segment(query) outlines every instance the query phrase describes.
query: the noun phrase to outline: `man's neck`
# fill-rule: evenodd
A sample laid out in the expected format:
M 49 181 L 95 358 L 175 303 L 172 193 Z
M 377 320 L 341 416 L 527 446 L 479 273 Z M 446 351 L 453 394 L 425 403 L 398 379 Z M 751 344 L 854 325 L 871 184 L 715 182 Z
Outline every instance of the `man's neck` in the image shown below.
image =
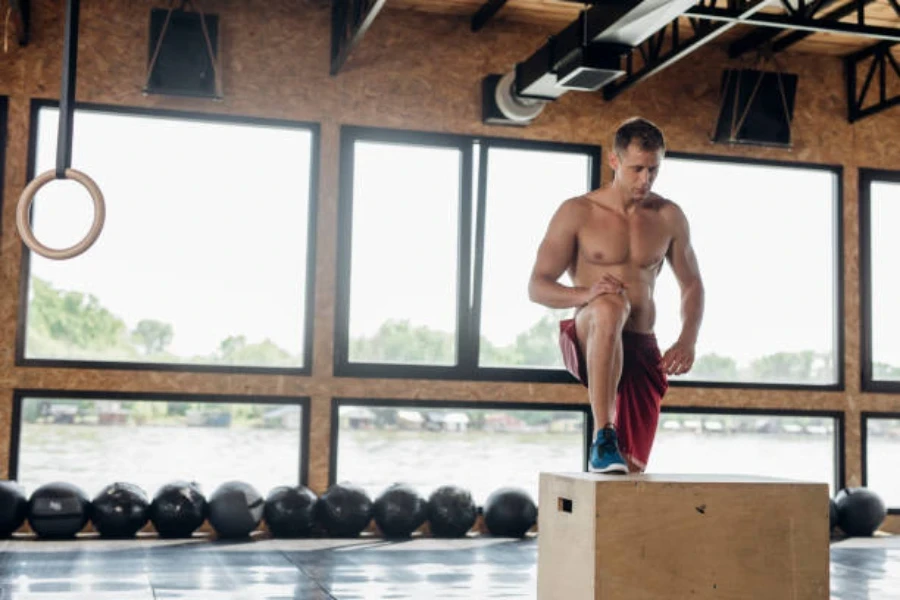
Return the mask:
M 634 208 L 638 206 L 639 202 L 632 197 L 628 190 L 623 189 L 614 182 L 610 185 L 608 198 L 612 206 L 615 210 L 625 214 Z

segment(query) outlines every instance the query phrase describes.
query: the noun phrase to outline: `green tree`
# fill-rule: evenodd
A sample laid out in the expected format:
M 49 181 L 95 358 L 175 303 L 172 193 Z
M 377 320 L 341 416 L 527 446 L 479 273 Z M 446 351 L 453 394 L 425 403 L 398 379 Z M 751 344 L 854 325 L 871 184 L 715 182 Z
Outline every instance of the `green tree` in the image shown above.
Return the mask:
M 562 366 L 562 361 L 559 343 L 559 322 L 569 311 L 556 310 L 547 313 L 536 323 L 526 331 L 518 335 L 515 342 L 515 350 L 521 359 L 516 366 L 543 366 L 547 367 Z
M 269 366 L 288 365 L 294 363 L 291 354 L 268 339 L 256 344 L 248 344 L 245 336 L 230 336 L 220 343 L 216 358 L 217 362 L 227 364 L 249 364 Z
M 757 379 L 780 381 L 798 381 L 805 382 L 811 379 L 814 361 L 816 357 L 814 352 L 809 350 L 800 352 L 782 352 L 764 356 L 751 362 L 751 374 Z
M 48 281 L 36 277 L 32 278 L 31 297 L 28 309 L 28 349 L 35 354 L 47 356 L 92 355 L 101 355 L 112 350 L 118 354 L 133 355 L 135 350 L 126 337 L 127 329 L 124 321 L 102 306 L 95 296 L 73 291 L 56 290 Z
M 551 310 L 545 314 L 527 330 L 517 335 L 514 344 L 507 346 L 496 346 L 482 335 L 480 343 L 480 363 L 487 366 L 530 367 L 559 367 L 563 366 L 559 343 L 559 321 L 567 316 L 570 311 L 566 310 Z
M 875 362 L 873 365 L 873 377 L 876 379 L 900 379 L 900 368 L 894 366 L 887 363 L 879 362 Z
M 131 337 L 132 341 L 143 349 L 146 355 L 150 355 L 163 352 L 172 341 L 174 333 L 172 325 L 157 320 L 149 319 L 144 319 L 140 321 L 132 332 Z
M 690 374 L 698 378 L 723 381 L 728 381 L 737 379 L 738 375 L 738 369 L 736 361 L 732 358 L 713 353 L 702 355 L 696 359 L 692 368 Z
M 518 365 L 523 363 L 523 359 L 514 346 L 498 346 L 494 344 L 485 336 L 481 336 L 479 344 L 479 361 L 481 365 L 488 366 L 505 366 Z
M 433 330 L 425 326 L 414 326 L 407 320 L 389 320 L 382 324 L 373 336 L 350 339 L 350 355 L 352 360 L 362 362 L 378 362 L 420 364 L 455 364 L 455 335 L 449 332 Z

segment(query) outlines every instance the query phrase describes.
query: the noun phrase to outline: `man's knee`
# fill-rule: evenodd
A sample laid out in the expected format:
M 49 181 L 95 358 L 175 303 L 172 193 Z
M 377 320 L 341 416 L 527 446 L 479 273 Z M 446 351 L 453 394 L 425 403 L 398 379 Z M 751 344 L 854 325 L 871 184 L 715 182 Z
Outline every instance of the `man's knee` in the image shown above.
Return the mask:
M 595 335 L 616 336 L 620 333 L 630 313 L 630 304 L 627 298 L 621 294 L 604 294 L 594 299 L 583 308 L 580 315 L 585 321 L 591 333 Z

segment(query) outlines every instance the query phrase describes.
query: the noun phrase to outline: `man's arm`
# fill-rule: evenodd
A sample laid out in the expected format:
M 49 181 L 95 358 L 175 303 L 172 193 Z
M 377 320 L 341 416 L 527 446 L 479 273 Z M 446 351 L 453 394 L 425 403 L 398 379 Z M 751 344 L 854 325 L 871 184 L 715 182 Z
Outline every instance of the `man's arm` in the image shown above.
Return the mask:
M 569 308 L 583 305 L 593 297 L 590 288 L 565 286 L 557 282 L 574 258 L 577 247 L 577 219 L 575 213 L 577 209 L 574 198 L 563 203 L 553 216 L 538 250 L 528 286 L 529 297 L 531 301 L 553 308 Z
M 689 225 L 683 212 L 673 204 L 673 237 L 667 255 L 668 260 L 681 290 L 681 309 L 682 331 L 677 341 L 666 353 L 663 358 L 663 364 L 669 374 L 680 374 L 688 371 L 694 362 L 694 352 L 704 311 L 705 294 L 697 260 L 690 239 Z

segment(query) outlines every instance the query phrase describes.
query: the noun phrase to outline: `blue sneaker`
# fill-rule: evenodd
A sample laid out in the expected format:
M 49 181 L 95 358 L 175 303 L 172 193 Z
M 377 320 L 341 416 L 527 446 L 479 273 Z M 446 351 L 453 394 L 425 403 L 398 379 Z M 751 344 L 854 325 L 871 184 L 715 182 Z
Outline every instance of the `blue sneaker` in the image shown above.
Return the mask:
M 617 473 L 628 474 L 628 467 L 626 462 L 619 451 L 616 432 L 612 426 L 607 426 L 598 433 L 596 439 L 591 447 L 589 461 L 589 471 L 596 473 Z

